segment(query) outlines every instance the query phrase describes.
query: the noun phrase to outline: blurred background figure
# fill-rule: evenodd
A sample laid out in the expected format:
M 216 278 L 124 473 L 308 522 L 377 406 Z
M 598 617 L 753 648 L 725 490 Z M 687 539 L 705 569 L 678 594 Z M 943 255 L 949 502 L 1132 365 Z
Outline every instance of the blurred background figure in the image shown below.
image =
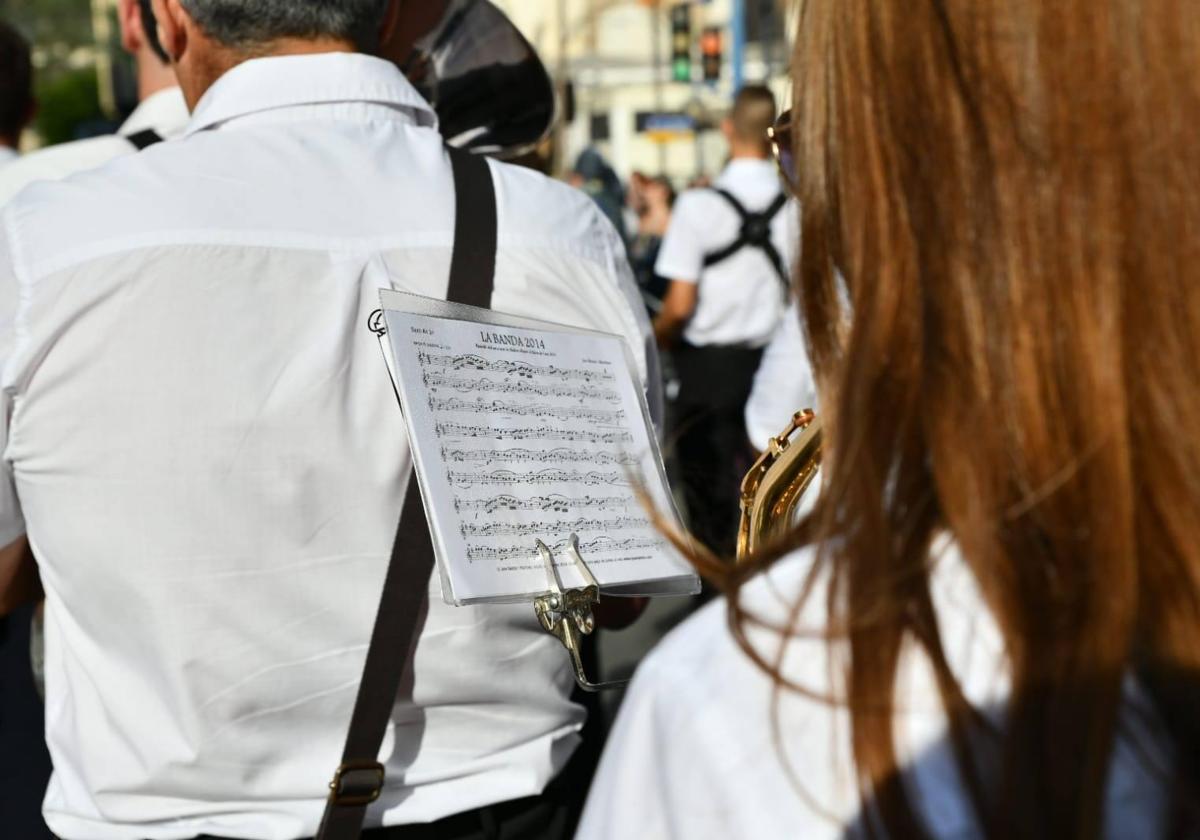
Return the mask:
M 33 89 L 33 72 L 30 47 L 27 40 L 12 26 L 0 19 L 0 169 L 16 159 L 22 133 L 33 117 L 35 104 Z
M 166 57 L 157 41 L 156 26 L 150 0 L 116 0 L 121 46 L 133 57 L 139 105 L 114 135 L 89 138 L 61 144 L 29 154 L 16 164 L 0 171 L 0 207 L 28 184 L 40 180 L 57 180 L 78 172 L 89 170 L 118 157 L 129 154 L 182 132 L 189 118 L 188 111 Z
M 782 432 L 793 414 L 804 409 L 818 410 L 816 382 L 809 362 L 797 306 L 793 303 L 786 312 L 776 333 L 767 347 L 755 376 L 744 414 L 747 435 L 751 445 L 758 452 L 765 450 L 770 439 Z
M 590 146 L 580 153 L 572 170 L 567 179 L 568 183 L 580 189 L 589 195 L 612 224 L 624 241 L 628 238 L 623 213 L 625 202 L 625 189 L 616 173 L 598 149 Z
M 627 198 L 627 204 L 636 222 L 636 234 L 630 239 L 629 254 L 631 264 L 651 317 L 656 316 L 661 310 L 669 281 L 657 273 L 656 265 L 662 241 L 670 221 L 671 212 L 676 196 L 670 181 L 664 176 L 650 177 L 640 172 L 634 172 L 631 178 Z
M 729 144 L 730 160 L 712 188 L 688 190 L 676 203 L 654 270 L 670 281 L 654 330 L 662 348 L 671 352 L 680 386 L 669 434 L 677 453 L 687 520 L 697 538 L 721 554 L 734 552 L 739 485 L 753 454 L 745 436 L 744 411 L 765 346 L 776 332 L 789 299 L 790 270 L 798 234 L 795 204 L 787 201 L 766 135 L 776 118 L 775 96 L 765 87 L 749 86 L 740 90 L 723 128 Z
M 43 707 L 35 688 L 30 654 L 33 607 L 27 606 L 0 618 L 0 823 L 4 835 L 39 840 L 52 837 L 41 816 L 41 801 L 51 769 L 43 734 Z M 17 160 L 21 135 L 33 116 L 34 107 L 32 63 L 29 44 L 13 26 L 0 20 L 0 172 L 8 171 Z

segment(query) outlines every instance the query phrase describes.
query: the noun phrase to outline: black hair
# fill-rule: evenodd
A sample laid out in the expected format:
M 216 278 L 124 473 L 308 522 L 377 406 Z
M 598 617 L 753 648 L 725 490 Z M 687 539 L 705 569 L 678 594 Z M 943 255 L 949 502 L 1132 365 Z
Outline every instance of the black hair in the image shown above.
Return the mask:
M 162 45 L 158 35 L 158 27 L 151 0 L 138 0 L 143 28 L 148 43 L 152 50 L 164 64 L 170 63 L 170 59 Z
M 0 138 L 16 141 L 32 113 L 33 103 L 33 75 L 30 45 L 18 31 L 10 25 L 0 21 Z

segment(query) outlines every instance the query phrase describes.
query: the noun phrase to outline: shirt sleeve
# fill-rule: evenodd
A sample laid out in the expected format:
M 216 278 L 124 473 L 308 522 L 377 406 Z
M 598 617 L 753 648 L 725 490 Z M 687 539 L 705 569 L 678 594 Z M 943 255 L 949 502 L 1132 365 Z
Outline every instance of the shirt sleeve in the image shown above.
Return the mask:
M 0 546 L 6 546 L 25 533 L 25 523 L 17 495 L 12 465 L 8 458 L 9 429 L 13 405 L 9 387 L 0 387 Z M 0 213 L 0 372 L 6 368 L 13 351 L 15 336 L 15 318 L 20 296 L 13 245 L 14 233 L 8 221 L 9 213 Z M 0 385 L 5 385 L 5 380 L 0 378 Z
M 663 440 L 665 425 L 665 399 L 663 391 L 663 380 L 657 342 L 628 257 L 628 253 L 616 230 L 597 212 L 598 222 L 605 227 L 604 239 L 610 262 L 610 269 L 616 277 L 623 296 L 637 324 L 641 337 L 640 347 L 635 349 L 644 356 L 646 376 L 644 386 L 648 409 L 659 440 Z
M 803 338 L 797 306 L 794 302 L 786 311 L 782 322 L 768 346 L 756 374 L 750 397 L 745 408 L 745 423 L 750 442 L 759 450 L 764 449 L 769 438 L 779 434 L 796 411 L 808 408 L 817 409 L 816 385 Z
M 697 201 L 700 197 L 696 192 L 681 195 L 672 212 L 671 220 L 661 246 L 654 270 L 659 276 L 672 280 L 694 283 L 698 283 L 702 272 L 706 250 L 705 239 L 700 228 Z

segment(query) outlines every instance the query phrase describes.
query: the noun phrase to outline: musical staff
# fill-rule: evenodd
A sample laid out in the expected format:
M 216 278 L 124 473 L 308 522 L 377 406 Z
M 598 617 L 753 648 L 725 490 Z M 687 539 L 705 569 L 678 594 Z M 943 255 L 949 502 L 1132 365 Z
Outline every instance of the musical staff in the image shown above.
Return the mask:
M 612 445 L 613 444 L 632 444 L 634 439 L 632 434 L 626 430 L 602 431 L 543 426 L 513 428 L 509 429 L 450 422 L 436 422 L 435 431 L 439 437 L 446 438 L 470 437 L 475 438 L 487 438 L 505 441 L 540 440 Z
M 523 448 L 516 448 L 496 450 L 482 449 L 465 449 L 442 446 L 441 453 L 444 461 L 456 463 L 479 463 L 484 464 L 507 463 L 548 463 L 557 464 L 590 463 L 599 465 L 633 467 L 638 464 L 638 459 L 628 454 L 579 450 L 561 447 L 548 450 L 535 450 Z
M 662 539 L 650 537 L 635 537 L 620 539 L 605 536 L 581 541 L 579 547 L 581 553 L 587 556 L 660 548 L 663 544 Z M 466 555 L 470 562 L 489 561 L 500 563 L 525 559 L 535 559 L 537 555 L 536 549 L 523 543 L 498 546 L 470 545 Z M 567 547 L 568 542 L 564 539 L 549 546 L 556 556 Z
M 578 420 L 602 425 L 620 426 L 627 415 L 623 409 L 612 410 L 596 409 L 580 406 L 561 407 L 542 404 L 523 404 L 498 400 L 487 400 L 480 398 L 470 401 L 459 398 L 438 398 L 430 396 L 428 402 L 430 410 L 436 412 L 441 411 L 480 414 L 497 414 L 520 417 L 531 416 L 552 418 L 564 421 Z
M 470 370 L 488 373 L 498 373 L 530 379 L 558 379 L 564 381 L 576 380 L 586 382 L 614 383 L 616 379 L 612 372 L 604 369 L 574 368 L 562 368 L 551 365 L 539 365 L 526 362 L 503 359 L 490 359 L 474 354 L 438 354 L 421 351 L 418 355 L 418 360 L 422 368 L 440 367 L 444 369 L 457 371 Z
M 490 522 L 486 524 L 464 523 L 459 530 L 465 538 L 476 537 L 511 537 L 524 536 L 541 537 L 551 524 L 543 521 L 524 523 L 502 522 Z M 649 523 L 645 516 L 626 516 L 607 519 L 583 518 L 552 523 L 553 527 L 559 530 L 578 533 L 593 531 L 604 531 L 608 533 L 646 527 Z
M 624 474 L 615 472 L 588 471 L 553 469 L 546 469 L 537 472 L 527 473 L 520 473 L 508 470 L 500 470 L 489 472 L 476 472 L 448 471 L 447 476 L 451 485 L 462 488 L 486 486 L 550 485 L 564 483 L 586 486 L 608 485 L 613 486 L 630 486 L 629 480 Z
M 597 400 L 610 403 L 620 402 L 620 395 L 610 388 L 605 388 L 588 385 L 576 385 L 552 383 L 541 385 L 521 379 L 513 381 L 495 381 L 485 377 L 479 378 L 460 377 L 427 372 L 422 375 L 426 386 L 435 391 L 439 388 L 445 388 L 462 393 L 484 392 L 489 393 L 514 394 L 543 397 L 560 397 L 580 401 Z
M 609 511 L 629 508 L 634 501 L 628 496 L 593 496 L 571 497 L 558 494 L 544 495 L 522 498 L 506 494 L 482 499 L 466 499 L 455 497 L 454 508 L 458 513 L 473 512 L 481 512 L 492 514 L 503 511 L 526 512 L 568 513 L 572 511 Z

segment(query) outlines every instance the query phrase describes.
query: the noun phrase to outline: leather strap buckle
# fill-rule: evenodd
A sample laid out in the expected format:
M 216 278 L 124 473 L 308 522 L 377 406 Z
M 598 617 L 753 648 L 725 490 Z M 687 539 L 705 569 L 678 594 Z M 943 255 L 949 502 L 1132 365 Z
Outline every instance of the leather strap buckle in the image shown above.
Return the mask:
M 380 762 L 344 762 L 337 770 L 329 786 L 331 804 L 351 807 L 368 805 L 380 798 L 385 778 L 385 768 Z

